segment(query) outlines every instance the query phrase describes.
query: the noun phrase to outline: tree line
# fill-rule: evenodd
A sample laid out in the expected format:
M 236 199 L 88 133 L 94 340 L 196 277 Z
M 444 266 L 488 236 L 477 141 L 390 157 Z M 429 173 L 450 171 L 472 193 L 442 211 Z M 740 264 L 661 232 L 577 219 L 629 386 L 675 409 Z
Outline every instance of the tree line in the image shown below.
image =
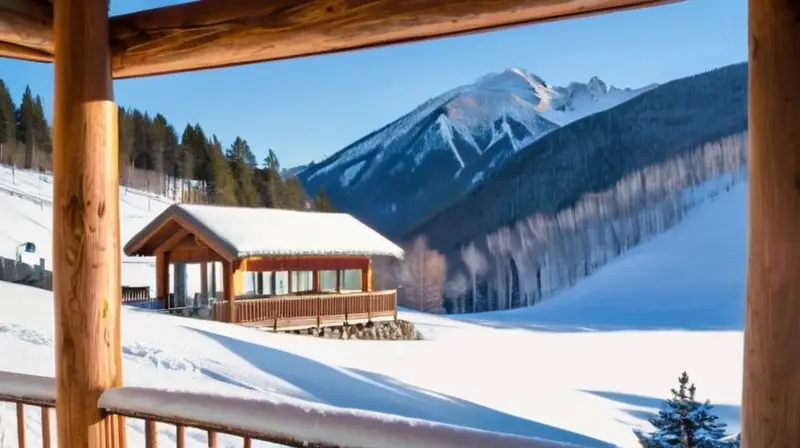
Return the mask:
M 209 133 L 199 124 L 187 124 L 180 133 L 160 112 L 154 115 L 132 108 L 119 107 L 119 156 L 121 185 L 144 190 L 185 202 L 240 206 L 334 211 L 324 189 L 320 188 L 311 198 L 304 190 L 296 177 L 282 178 L 280 162 L 274 151 L 270 148 L 264 160 L 258 161 L 247 141 L 237 136 L 229 146 L 225 146 L 214 133 Z M 52 171 L 52 129 L 46 117 L 41 96 L 33 93 L 28 85 L 17 105 L 5 82 L 0 78 L 0 163 L 27 169 Z
M 704 145 L 667 161 L 630 173 L 609 189 L 595 193 L 587 193 L 575 205 L 550 214 L 537 213 L 470 243 L 447 257 L 450 268 L 443 290 L 445 296 L 444 307 L 451 312 L 479 312 L 530 306 L 570 286 L 626 251 L 671 228 L 684 219 L 689 210 L 746 179 L 747 150 L 747 133 L 739 133 Z
M 398 303 L 402 306 L 428 312 L 466 313 L 499 310 L 534 305 L 570 286 L 628 250 L 673 227 L 683 219 L 691 209 L 746 179 L 747 149 L 747 133 L 738 133 L 706 144 L 661 163 L 630 173 L 609 189 L 584 195 L 578 202 L 555 213 L 536 213 L 462 246 L 459 250 L 444 254 L 431 247 L 425 236 L 418 236 L 404 244 L 406 255 L 403 260 L 384 260 L 374 263 L 376 285 L 382 288 L 398 288 Z

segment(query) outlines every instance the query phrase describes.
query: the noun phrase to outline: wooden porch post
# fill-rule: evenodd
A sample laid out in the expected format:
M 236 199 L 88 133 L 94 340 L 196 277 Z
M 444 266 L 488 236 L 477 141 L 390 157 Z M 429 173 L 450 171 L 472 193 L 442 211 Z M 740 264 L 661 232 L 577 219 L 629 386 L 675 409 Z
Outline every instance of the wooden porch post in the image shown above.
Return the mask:
M 156 298 L 162 298 L 164 307 L 166 310 L 169 306 L 170 276 L 169 270 L 170 262 L 170 252 L 160 252 L 156 254 Z
M 208 298 L 208 263 L 203 261 L 200 265 L 201 287 L 201 301 L 203 305 L 209 303 Z
M 800 96 L 796 87 L 800 76 L 800 5 L 791 0 L 749 0 L 749 242 L 742 412 L 742 447 L 800 447 L 800 296 L 800 160 Z
M 55 51 L 53 258 L 54 287 L 55 347 L 58 446 L 64 448 L 97 448 L 120 447 L 123 442 L 121 419 L 104 414 L 97 406 L 99 396 L 104 390 L 121 385 L 122 379 L 119 329 L 120 309 L 119 174 L 118 162 L 117 107 L 114 102 L 110 68 L 107 0 L 55 0 L 54 5 L 54 29 Z
M 216 293 L 217 295 L 217 276 L 216 271 L 217 261 L 211 263 L 211 267 L 210 272 L 211 276 L 210 283 L 210 290 L 211 296 L 215 299 L 217 298 Z
M 228 301 L 228 313 L 229 323 L 236 323 L 237 321 L 235 302 L 235 272 L 234 263 L 229 261 L 222 261 L 223 273 L 223 299 Z

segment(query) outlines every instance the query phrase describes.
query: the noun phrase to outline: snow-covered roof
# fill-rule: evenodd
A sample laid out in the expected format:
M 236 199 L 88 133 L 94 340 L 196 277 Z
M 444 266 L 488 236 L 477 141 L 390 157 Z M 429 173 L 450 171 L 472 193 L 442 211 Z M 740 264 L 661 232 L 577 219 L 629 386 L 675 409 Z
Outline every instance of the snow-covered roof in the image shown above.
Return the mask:
M 151 255 L 138 250 L 154 233 L 170 220 L 181 219 L 197 230 L 198 236 L 209 239 L 229 256 L 239 258 L 253 256 L 349 255 L 403 257 L 403 249 L 351 215 L 343 213 L 329 213 L 276 209 L 184 204 L 174 204 L 169 207 L 141 230 L 125 245 L 126 255 Z

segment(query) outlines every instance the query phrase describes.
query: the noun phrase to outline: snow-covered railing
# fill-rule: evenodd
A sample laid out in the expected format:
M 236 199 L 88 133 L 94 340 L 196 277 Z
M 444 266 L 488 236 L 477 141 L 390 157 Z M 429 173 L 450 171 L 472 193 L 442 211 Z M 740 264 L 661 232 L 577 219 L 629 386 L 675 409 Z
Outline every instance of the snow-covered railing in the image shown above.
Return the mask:
M 497 433 L 380 413 L 340 408 L 298 400 L 277 401 L 266 398 L 246 398 L 135 387 L 124 387 L 108 390 L 101 395 L 98 406 L 111 414 L 146 420 L 146 447 L 153 448 L 157 446 L 157 423 L 175 425 L 177 447 L 185 446 L 185 428 L 194 428 L 208 432 L 208 447 L 216 447 L 217 433 L 243 438 L 243 447 L 250 447 L 253 441 L 264 441 L 291 447 L 403 448 L 413 446 L 436 448 L 479 448 L 492 447 L 515 448 L 567 448 L 576 446 L 527 437 Z M 42 406 L 42 443 L 45 448 L 50 446 L 49 408 L 55 407 L 55 383 L 52 378 L 0 372 L 0 401 L 17 403 L 17 421 L 19 448 L 25 448 L 24 405 Z
M 17 439 L 19 448 L 26 448 L 26 439 L 25 406 L 36 406 L 41 408 L 41 439 L 43 448 L 49 448 L 51 444 L 50 409 L 55 407 L 56 399 L 55 382 L 54 378 L 5 372 L 0 371 L 0 402 L 16 403 Z
M 282 329 L 291 329 L 361 323 L 373 320 L 396 317 L 397 303 L 397 295 L 395 290 L 364 292 L 293 295 L 283 295 L 259 298 L 240 297 L 235 300 L 237 323 L 257 323 L 263 326 L 277 330 Z M 212 310 L 213 320 L 228 322 L 228 301 L 215 301 Z

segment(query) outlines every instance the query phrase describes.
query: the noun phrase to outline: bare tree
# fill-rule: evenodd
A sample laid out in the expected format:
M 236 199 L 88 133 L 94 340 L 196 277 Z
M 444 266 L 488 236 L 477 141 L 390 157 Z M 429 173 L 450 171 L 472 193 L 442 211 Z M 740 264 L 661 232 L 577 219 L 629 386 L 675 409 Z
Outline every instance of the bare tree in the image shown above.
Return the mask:
M 426 238 L 421 235 L 413 241 L 410 247 L 406 249 L 404 259 L 399 263 L 396 276 L 402 286 L 399 298 L 402 305 L 422 311 L 440 313 L 443 309 L 443 297 L 446 272 L 446 261 L 444 256 L 438 252 L 428 248 Z
M 453 307 L 453 313 L 461 313 L 466 312 L 464 300 L 464 296 L 470 289 L 469 281 L 464 273 L 459 271 L 445 284 L 445 294 L 452 299 Z
M 477 300 L 477 277 L 485 273 L 488 267 L 486 260 L 473 243 L 471 243 L 463 249 L 462 248 L 461 256 L 469 272 L 472 289 L 472 296 L 471 311 L 475 313 Z
M 567 287 L 627 250 L 672 227 L 683 219 L 689 209 L 731 188 L 746 177 L 747 149 L 747 133 L 741 133 L 702 145 L 693 151 L 631 173 L 621 179 L 611 189 L 586 194 L 571 206 L 551 214 L 535 214 L 487 235 L 485 241 L 488 252 L 485 257 L 473 243 L 463 249 L 461 255 L 467 267 L 472 283 L 472 295 L 476 298 L 478 277 L 489 282 L 489 288 L 498 298 L 498 308 L 507 308 L 511 282 L 508 263 L 513 258 L 519 274 L 520 297 L 525 297 L 529 305 L 547 295 Z

